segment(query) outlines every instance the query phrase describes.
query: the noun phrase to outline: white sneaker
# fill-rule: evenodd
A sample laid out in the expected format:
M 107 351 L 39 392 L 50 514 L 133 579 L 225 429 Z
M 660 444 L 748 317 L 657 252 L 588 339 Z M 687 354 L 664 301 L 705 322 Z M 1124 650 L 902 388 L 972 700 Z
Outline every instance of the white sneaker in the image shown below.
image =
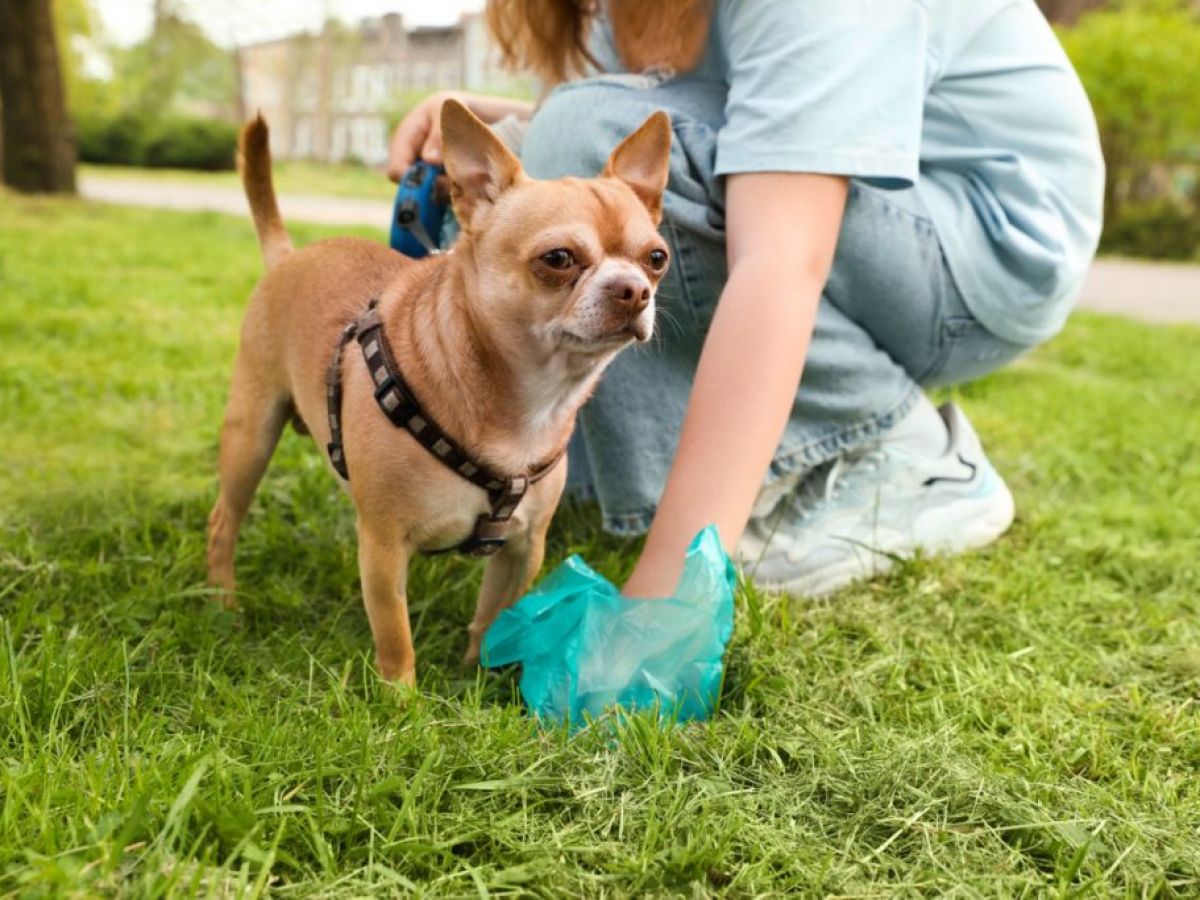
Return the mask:
M 770 515 L 752 518 L 737 552 L 748 576 L 761 586 L 809 596 L 825 595 L 853 582 L 888 570 L 896 559 L 908 557 L 920 549 L 928 553 L 955 554 L 992 543 L 1010 527 L 1014 514 L 1013 496 L 984 454 L 979 440 L 961 409 L 949 403 L 936 410 L 925 400 L 876 443 L 847 453 L 813 470 Z

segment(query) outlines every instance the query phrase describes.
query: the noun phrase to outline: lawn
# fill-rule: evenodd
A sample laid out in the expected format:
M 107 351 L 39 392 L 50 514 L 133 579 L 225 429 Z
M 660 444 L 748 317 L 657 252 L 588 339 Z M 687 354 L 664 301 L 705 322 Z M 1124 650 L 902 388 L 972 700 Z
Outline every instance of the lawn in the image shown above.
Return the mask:
M 281 194 L 313 195 L 375 200 L 387 202 L 393 199 L 395 189 L 381 171 L 370 167 L 338 164 L 324 164 L 302 161 L 278 161 L 273 166 L 273 175 L 276 187 Z M 236 171 L 206 172 L 193 170 L 145 168 L 88 164 L 80 167 L 80 176 L 113 179 L 130 179 L 208 185 L 240 189 L 240 182 Z
M 742 590 L 721 711 L 712 723 L 664 730 L 637 718 L 574 736 L 539 729 L 522 713 L 512 672 L 489 676 L 458 667 L 480 567 L 459 558 L 417 563 L 411 593 L 421 693 L 402 704 L 373 675 L 369 630 L 358 597 L 351 509 L 308 440 L 286 435 L 239 547 L 243 614 L 216 611 L 203 586 L 203 526 L 214 492 L 215 439 L 242 306 L 261 266 L 249 223 L 234 218 L 0 197 L 0 699 L 0 895 L 348 896 L 912 894 L 1197 896 L 1200 882 L 1200 332 L 1080 314 L 1055 342 L 1003 373 L 957 392 L 1014 490 L 1020 511 L 1012 533 L 992 550 L 959 560 L 919 560 L 822 604 Z M 612 578 L 628 571 L 637 547 L 600 534 L 588 507 L 563 510 L 552 532 L 551 562 L 576 549 Z

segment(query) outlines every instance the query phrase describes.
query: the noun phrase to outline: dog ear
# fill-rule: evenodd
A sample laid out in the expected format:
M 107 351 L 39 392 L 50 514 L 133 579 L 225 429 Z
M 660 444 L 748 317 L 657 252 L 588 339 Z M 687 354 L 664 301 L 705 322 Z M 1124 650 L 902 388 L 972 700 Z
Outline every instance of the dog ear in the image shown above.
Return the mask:
M 671 128 L 668 113 L 660 110 L 651 115 L 638 129 L 623 140 L 612 153 L 603 172 L 604 176 L 617 178 L 626 183 L 645 205 L 656 225 L 661 221 L 663 195 L 668 179 L 670 162 Z
M 456 216 L 465 231 L 471 231 L 473 221 L 521 176 L 521 164 L 488 127 L 461 103 L 451 99 L 444 103 L 441 110 L 441 125 L 444 163 L 451 182 L 451 197 Z

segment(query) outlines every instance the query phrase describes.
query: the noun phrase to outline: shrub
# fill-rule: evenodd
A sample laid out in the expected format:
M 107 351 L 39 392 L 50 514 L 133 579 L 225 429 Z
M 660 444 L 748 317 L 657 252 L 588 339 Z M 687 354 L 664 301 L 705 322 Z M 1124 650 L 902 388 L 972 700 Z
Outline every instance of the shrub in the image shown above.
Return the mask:
M 1173 0 L 1126 0 L 1112 8 L 1089 12 L 1073 27 L 1062 31 L 1062 42 L 1088 92 L 1097 118 L 1110 178 L 1106 192 L 1106 210 L 1111 217 L 1119 218 L 1121 205 L 1154 168 L 1193 160 L 1200 141 L 1200 21 L 1194 13 Z
M 124 165 L 136 165 L 145 124 L 137 117 L 127 113 L 115 116 L 88 115 L 78 117 L 76 123 L 80 160 L 87 162 Z
M 238 131 L 233 125 L 223 122 L 191 118 L 169 118 L 151 121 L 143 134 L 139 163 L 145 166 L 209 170 L 230 169 L 234 167 Z
M 211 170 L 229 169 L 234 167 L 237 135 L 236 127 L 225 122 L 183 117 L 152 119 L 126 113 L 112 117 L 82 116 L 77 121 L 80 155 L 82 161 L 109 164 Z
M 1165 259 L 1192 260 L 1200 253 L 1200 214 L 1197 210 L 1168 199 L 1161 199 L 1141 203 L 1124 205 L 1118 214 L 1107 223 L 1101 241 L 1101 252 Z

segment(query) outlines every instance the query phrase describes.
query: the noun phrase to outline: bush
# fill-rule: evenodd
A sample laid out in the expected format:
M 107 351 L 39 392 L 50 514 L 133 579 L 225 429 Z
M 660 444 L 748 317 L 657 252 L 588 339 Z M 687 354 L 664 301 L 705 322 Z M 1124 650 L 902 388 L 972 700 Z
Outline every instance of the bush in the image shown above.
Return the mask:
M 1107 8 L 1085 14 L 1078 24 L 1061 32 L 1062 42 L 1089 94 L 1097 119 L 1108 168 L 1106 210 L 1110 217 L 1120 218 L 1122 203 L 1138 200 L 1136 187 L 1147 182 L 1152 171 L 1193 162 L 1200 142 L 1200 21 L 1195 12 L 1175 0 L 1127 0 Z M 1170 217 L 1165 207 L 1158 207 L 1157 214 Z
M 78 117 L 76 124 L 80 159 L 87 162 L 136 166 L 144 127 L 143 122 L 135 116 L 123 114 L 111 117 L 92 115 Z
M 1152 258 L 1187 260 L 1198 258 L 1200 254 L 1200 211 L 1167 199 L 1162 199 L 1143 203 L 1124 205 L 1118 214 L 1106 224 L 1101 242 L 1101 252 Z
M 183 117 L 151 119 L 125 113 L 113 117 L 81 116 L 77 123 L 80 157 L 85 162 L 122 165 L 210 170 L 230 169 L 234 167 L 237 136 L 237 128 L 225 122 Z
M 233 125 L 223 122 L 190 118 L 171 118 L 152 122 L 143 135 L 140 163 L 145 166 L 209 170 L 230 169 L 234 167 L 238 131 Z

